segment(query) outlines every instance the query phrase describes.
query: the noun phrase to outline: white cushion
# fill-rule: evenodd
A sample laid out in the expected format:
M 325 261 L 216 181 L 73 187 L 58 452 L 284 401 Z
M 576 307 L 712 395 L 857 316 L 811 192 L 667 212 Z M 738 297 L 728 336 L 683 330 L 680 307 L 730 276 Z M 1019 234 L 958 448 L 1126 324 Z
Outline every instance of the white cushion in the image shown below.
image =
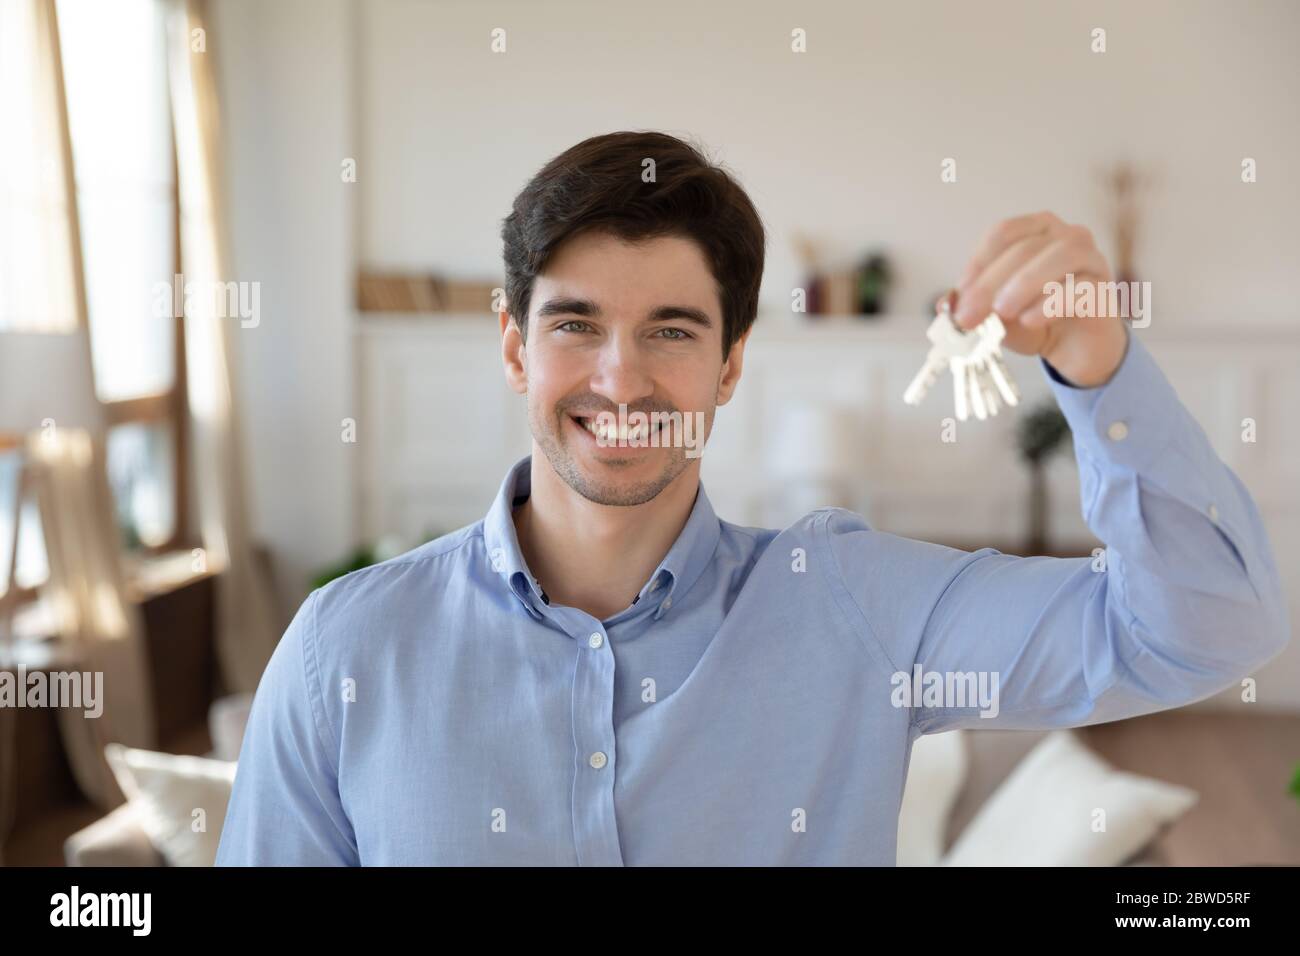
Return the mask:
M 914 742 L 898 822 L 897 845 L 897 866 L 932 866 L 938 863 L 942 855 L 947 824 L 952 808 L 966 782 L 969 761 L 963 729 L 944 733 L 921 736 Z
M 210 707 L 208 720 L 213 749 L 207 756 L 213 759 L 235 761 L 238 757 L 254 694 L 250 693 L 243 693 L 226 696 L 213 702 Z
M 1163 826 L 1178 818 L 1199 799 L 1193 790 L 1113 769 L 1083 744 L 1074 733 L 1063 730 L 1050 733 L 1021 762 L 966 827 L 942 863 L 951 866 L 1117 866 L 1143 848 Z
M 174 866 L 213 866 L 236 770 L 236 762 L 139 750 L 111 743 L 105 746 L 105 754 L 119 784 L 131 805 L 139 825 L 168 864 Z

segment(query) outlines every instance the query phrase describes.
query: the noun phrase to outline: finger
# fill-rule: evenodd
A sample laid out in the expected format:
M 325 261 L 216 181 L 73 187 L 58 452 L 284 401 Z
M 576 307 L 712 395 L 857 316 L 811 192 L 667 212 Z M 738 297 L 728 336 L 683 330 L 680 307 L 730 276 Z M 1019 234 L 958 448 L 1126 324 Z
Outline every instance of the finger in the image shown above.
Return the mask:
M 1003 320 L 1005 335 L 999 346 L 1000 350 L 1014 352 L 1020 354 L 1036 354 L 1040 352 L 1046 332 L 1044 327 L 1028 327 L 1021 324 L 1017 317 L 1008 317 Z
M 959 328 L 970 329 L 984 320 L 993 309 L 994 300 L 1006 282 L 1012 277 L 1027 263 L 1033 260 L 1052 240 L 1050 233 L 1038 233 L 1021 239 L 1006 249 L 981 272 L 979 276 L 960 293 L 953 320 Z M 1005 317 L 1015 313 L 1001 313 Z
M 1021 312 L 1016 318 L 1017 324 L 1026 327 L 1034 327 L 1040 324 L 1045 317 L 1044 309 L 1047 302 L 1047 295 L 1042 295 L 1032 304 Z
M 1030 327 L 1047 322 L 1050 318 L 1040 309 L 1035 312 L 1031 307 L 1046 301 L 1048 283 L 1063 280 L 1067 274 L 1075 274 L 1076 282 L 1081 274 L 1103 274 L 1106 270 L 1106 264 L 1088 229 L 1082 226 L 1071 226 L 1020 266 L 1014 274 L 1007 278 L 992 300 L 991 308 L 1002 315 L 1020 315 L 1029 309 L 1032 313 L 1031 321 L 1024 323 Z
M 946 306 L 950 314 L 955 310 L 958 297 L 957 289 L 953 288 L 947 291 L 935 300 L 934 310 L 936 315 L 943 311 Z
M 1051 228 L 1063 225 L 1062 221 L 1049 211 L 1016 217 L 998 223 L 982 237 L 958 284 L 958 290 L 962 291 L 982 273 L 1005 249 L 1024 238 L 1047 231 Z
M 1026 310 L 1028 321 L 1022 323 L 1024 328 L 1047 331 L 1051 325 L 1066 316 L 1049 314 L 1047 308 L 1051 297 L 1045 291 L 1036 305 Z M 1078 289 L 1089 283 L 1094 284 L 1109 280 L 1096 273 L 1084 270 L 1073 272 L 1075 288 Z M 1064 276 L 1057 276 L 1054 281 L 1063 281 Z M 1063 308 L 1065 303 L 1057 303 Z

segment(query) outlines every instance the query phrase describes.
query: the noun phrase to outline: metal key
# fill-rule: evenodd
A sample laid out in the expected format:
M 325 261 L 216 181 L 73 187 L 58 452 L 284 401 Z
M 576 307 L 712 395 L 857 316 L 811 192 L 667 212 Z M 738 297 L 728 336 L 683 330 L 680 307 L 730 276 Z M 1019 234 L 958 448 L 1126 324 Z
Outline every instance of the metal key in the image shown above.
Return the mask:
M 904 401 L 908 404 L 919 404 L 932 386 L 940 373 L 948 368 L 953 372 L 955 386 L 959 379 L 964 382 L 964 369 L 960 374 L 952 359 L 972 352 L 978 341 L 976 337 L 962 332 L 953 324 L 949 302 L 945 299 L 941 304 L 938 314 L 927 329 L 926 335 L 932 344 L 924 364 L 904 393 Z
M 932 345 L 925 362 L 904 393 L 904 402 L 919 405 L 945 366 L 952 373 L 957 418 L 965 422 L 973 408 L 977 418 L 984 419 L 997 413 L 1001 406 L 999 399 L 1012 406 L 1018 404 L 1019 394 L 1001 357 L 1001 343 L 1005 335 L 1005 327 L 994 312 L 971 332 L 963 332 L 953 322 L 951 314 L 952 295 L 941 300 L 937 316 L 925 332 Z
M 971 386 L 973 403 L 978 417 L 984 418 L 981 408 L 989 415 L 995 415 L 1000 408 L 999 397 L 1010 406 L 1017 405 L 1019 394 L 1001 357 L 1001 343 L 1005 337 L 1005 328 L 996 313 L 991 313 L 971 334 L 979 334 L 981 340 L 974 351 L 966 360 L 972 370 Z

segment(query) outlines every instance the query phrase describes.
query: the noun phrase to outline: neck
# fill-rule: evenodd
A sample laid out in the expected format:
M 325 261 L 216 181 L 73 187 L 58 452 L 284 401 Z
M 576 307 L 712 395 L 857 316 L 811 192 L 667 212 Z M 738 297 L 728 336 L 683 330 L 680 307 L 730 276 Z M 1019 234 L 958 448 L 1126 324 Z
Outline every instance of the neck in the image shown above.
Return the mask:
M 530 497 L 512 514 L 523 558 L 552 603 L 579 608 L 601 621 L 628 607 L 681 533 L 692 510 L 699 485 L 699 463 L 697 458 L 653 500 L 634 506 L 603 506 L 581 496 L 558 476 L 543 453 L 535 447 L 532 459 Z

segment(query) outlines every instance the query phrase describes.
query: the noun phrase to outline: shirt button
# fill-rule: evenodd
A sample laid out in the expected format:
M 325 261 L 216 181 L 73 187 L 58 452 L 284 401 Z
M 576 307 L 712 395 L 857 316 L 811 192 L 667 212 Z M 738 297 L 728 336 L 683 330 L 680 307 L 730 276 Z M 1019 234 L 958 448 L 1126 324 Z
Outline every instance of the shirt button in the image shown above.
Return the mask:
M 671 596 L 663 601 L 662 608 L 665 610 L 670 609 L 672 605 L 672 601 Z
M 603 637 L 600 633 L 592 633 L 588 640 L 589 646 L 594 649 L 602 647 Z
M 1219 516 L 1217 508 L 1215 504 L 1211 503 L 1207 510 L 1208 515 L 1212 521 L 1217 521 Z
M 595 769 L 600 769 L 604 767 L 607 761 L 607 756 L 602 752 L 598 751 L 591 754 L 589 761 L 590 766 Z
M 1108 437 L 1115 441 L 1122 441 L 1128 436 L 1128 427 L 1126 423 L 1122 421 L 1115 421 L 1110 424 L 1107 430 Z
M 661 580 L 658 578 L 656 578 L 651 585 L 651 590 L 658 590 L 661 585 Z

